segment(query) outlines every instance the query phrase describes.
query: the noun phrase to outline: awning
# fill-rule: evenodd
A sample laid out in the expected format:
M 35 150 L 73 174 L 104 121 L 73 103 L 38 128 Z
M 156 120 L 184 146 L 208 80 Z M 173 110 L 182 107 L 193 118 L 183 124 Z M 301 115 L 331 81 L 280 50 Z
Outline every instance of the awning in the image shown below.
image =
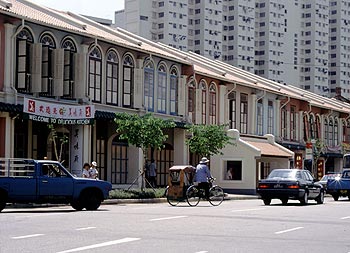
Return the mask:
M 293 153 L 288 152 L 282 147 L 278 144 L 277 143 L 273 144 L 270 143 L 266 140 L 260 140 L 254 141 L 250 139 L 248 140 L 244 138 L 241 137 L 243 141 L 244 141 L 251 145 L 260 150 L 261 154 L 261 156 L 268 157 L 276 157 L 291 158 L 293 157 Z
M 19 104 L 18 105 L 12 104 L 1 102 L 0 103 L 0 111 L 5 112 L 19 113 L 23 112 L 23 105 Z

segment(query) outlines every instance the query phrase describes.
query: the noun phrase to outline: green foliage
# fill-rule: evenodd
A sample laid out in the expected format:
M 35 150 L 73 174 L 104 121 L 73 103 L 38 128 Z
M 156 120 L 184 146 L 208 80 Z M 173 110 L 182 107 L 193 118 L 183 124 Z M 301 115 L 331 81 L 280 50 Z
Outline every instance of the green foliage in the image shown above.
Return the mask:
M 64 144 L 68 143 L 69 141 L 69 139 L 67 135 L 65 134 L 59 137 L 56 130 L 54 125 L 52 124 L 48 124 L 48 128 L 50 129 L 51 133 L 51 141 L 53 141 L 54 145 L 54 149 L 56 160 L 63 163 L 62 159 L 62 155 Z M 60 149 L 58 152 L 58 144 Z
M 119 113 L 116 114 L 115 122 L 117 125 L 117 131 L 120 135 L 120 139 L 126 140 L 131 144 L 142 149 L 144 153 L 150 147 L 157 149 L 161 149 L 165 140 L 169 137 L 163 133 L 163 129 L 170 128 L 174 128 L 175 124 L 173 121 L 156 118 L 150 113 L 140 116 L 135 114 Z
M 154 189 L 147 189 L 143 190 L 139 189 L 133 189 L 129 190 L 117 189 L 110 191 L 109 196 L 110 199 L 141 199 L 156 198 L 160 198 L 164 197 L 165 192 L 165 188 L 158 188 Z
M 227 145 L 231 143 L 230 141 L 232 138 L 227 135 L 226 129 L 226 125 L 189 125 L 188 130 L 192 136 L 186 140 L 186 144 L 189 146 L 190 152 L 197 154 L 201 156 L 205 156 L 209 157 L 216 154 L 222 154 L 221 150 Z

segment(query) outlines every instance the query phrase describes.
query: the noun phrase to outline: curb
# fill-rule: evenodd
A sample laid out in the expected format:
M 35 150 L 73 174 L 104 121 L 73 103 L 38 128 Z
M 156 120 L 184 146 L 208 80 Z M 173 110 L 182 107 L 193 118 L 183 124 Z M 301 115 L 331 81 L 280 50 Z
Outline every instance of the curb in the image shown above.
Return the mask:
M 158 203 L 166 203 L 168 199 L 164 198 L 155 198 L 153 199 L 108 199 L 101 203 L 104 205 L 121 204 L 146 203 L 144 204 Z M 245 200 L 258 199 L 258 196 L 256 195 L 235 195 L 229 194 L 231 195 L 225 195 L 224 199 L 225 201 L 238 200 Z

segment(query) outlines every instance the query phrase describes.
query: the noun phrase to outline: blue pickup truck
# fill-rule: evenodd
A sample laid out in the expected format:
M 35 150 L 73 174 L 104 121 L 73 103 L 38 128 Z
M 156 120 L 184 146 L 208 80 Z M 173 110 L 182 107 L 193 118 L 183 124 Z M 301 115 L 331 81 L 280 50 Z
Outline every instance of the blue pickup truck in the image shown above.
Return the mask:
M 79 178 L 74 176 L 57 161 L 27 159 L 5 158 L 0 158 L 0 212 L 4 209 L 7 203 L 50 203 L 69 204 L 75 209 L 79 211 L 85 208 L 87 210 L 94 210 L 98 209 L 102 201 L 107 198 L 112 187 L 110 183 L 103 180 Z
M 329 179 L 327 182 L 327 186 L 326 190 L 328 194 L 332 195 L 333 199 L 338 202 L 339 197 L 348 197 L 350 201 L 350 169 L 344 169 L 342 173 L 341 177 L 336 177 L 333 179 Z

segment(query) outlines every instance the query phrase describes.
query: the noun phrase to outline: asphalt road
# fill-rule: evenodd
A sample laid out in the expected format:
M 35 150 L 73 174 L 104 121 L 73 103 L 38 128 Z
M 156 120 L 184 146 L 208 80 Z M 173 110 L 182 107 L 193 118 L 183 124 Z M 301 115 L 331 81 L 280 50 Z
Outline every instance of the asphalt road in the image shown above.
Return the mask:
M 302 206 L 296 201 L 290 201 L 287 206 L 282 206 L 279 201 L 274 200 L 271 206 L 264 206 L 261 200 L 240 200 L 224 201 L 220 207 L 212 207 L 208 202 L 202 202 L 196 207 L 189 207 L 184 203 L 176 207 L 171 207 L 167 203 L 147 204 L 133 204 L 103 205 L 97 212 L 86 211 L 78 212 L 74 211 L 68 206 L 37 208 L 6 208 L 0 215 L 0 253 L 17 252 L 121 252 L 125 253 L 132 252 L 152 253 L 159 252 L 193 253 L 220 252 L 317 252 L 350 253 L 350 202 L 344 199 L 337 202 L 328 197 L 324 205 L 316 205 L 312 200 L 308 206 Z

